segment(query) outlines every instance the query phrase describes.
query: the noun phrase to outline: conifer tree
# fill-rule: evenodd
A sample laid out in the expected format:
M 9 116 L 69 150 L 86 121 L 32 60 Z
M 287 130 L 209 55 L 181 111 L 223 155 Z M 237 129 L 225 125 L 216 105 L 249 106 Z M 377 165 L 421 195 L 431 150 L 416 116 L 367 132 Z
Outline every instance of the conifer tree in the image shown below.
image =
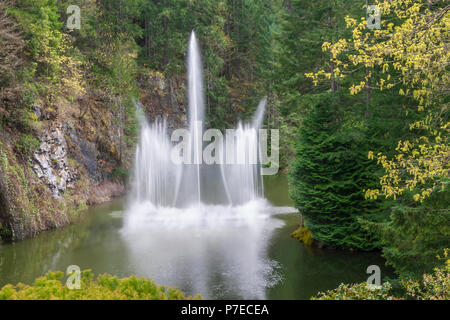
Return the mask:
M 363 189 L 368 184 L 373 182 L 373 175 L 365 153 L 360 150 L 365 138 L 360 139 L 347 130 L 342 130 L 342 124 L 339 120 L 339 94 L 324 93 L 316 95 L 311 98 L 311 106 L 300 127 L 296 151 L 296 159 L 290 171 L 291 196 L 296 206 L 305 219 L 305 226 L 312 232 L 312 237 L 328 246 L 339 247 L 350 247 L 365 250 L 375 249 L 379 244 L 374 237 L 364 230 L 358 220 L 362 217 L 370 220 L 377 218 L 379 210 L 374 202 L 364 201 Z

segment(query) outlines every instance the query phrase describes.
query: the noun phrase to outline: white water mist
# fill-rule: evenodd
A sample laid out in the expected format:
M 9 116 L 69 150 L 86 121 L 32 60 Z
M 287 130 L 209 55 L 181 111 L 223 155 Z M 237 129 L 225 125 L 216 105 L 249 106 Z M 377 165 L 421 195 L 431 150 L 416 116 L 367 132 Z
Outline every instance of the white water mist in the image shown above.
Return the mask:
M 139 273 L 165 284 L 179 286 L 189 293 L 200 293 L 206 297 L 227 297 L 227 291 L 243 298 L 264 299 L 266 288 L 278 281 L 274 263 L 267 258 L 269 240 L 274 229 L 282 225 L 281 221 L 271 217 L 272 208 L 264 198 L 258 135 L 258 130 L 263 123 L 266 101 L 261 100 L 252 122 L 246 123 L 240 122 L 232 136 L 226 138 L 226 145 L 230 147 L 223 151 L 223 158 L 234 158 L 235 162 L 215 164 L 206 164 L 202 161 L 203 153 L 203 125 L 205 118 L 204 95 L 202 79 L 200 52 L 194 31 L 189 40 L 188 62 L 189 134 L 187 153 L 191 164 L 178 164 L 172 161 L 171 152 L 173 144 L 169 138 L 167 124 L 163 119 L 149 123 L 142 111 L 140 116 L 141 132 L 137 147 L 132 191 L 124 218 L 122 233 L 125 244 L 129 246 L 133 263 L 139 266 Z M 223 289 L 209 288 L 208 277 L 222 277 L 225 283 Z M 211 269 L 209 262 L 210 256 L 219 259 L 223 270 Z

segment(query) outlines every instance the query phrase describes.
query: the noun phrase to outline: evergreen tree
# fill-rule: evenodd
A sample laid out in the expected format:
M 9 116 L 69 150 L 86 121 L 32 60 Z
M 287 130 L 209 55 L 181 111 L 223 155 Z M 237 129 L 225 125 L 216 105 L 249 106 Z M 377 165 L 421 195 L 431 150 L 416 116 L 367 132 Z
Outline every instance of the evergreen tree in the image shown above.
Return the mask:
M 311 94 L 319 94 L 331 90 L 335 92 L 339 91 L 342 86 L 341 81 L 333 76 L 315 85 L 306 75 L 326 65 L 327 72 L 333 73 L 334 68 L 339 67 L 329 62 L 330 55 L 322 50 L 322 42 L 327 41 L 334 44 L 334 40 L 349 34 L 345 27 L 345 16 L 352 13 L 363 14 L 361 6 L 353 1 L 347 0 L 332 1 L 328 0 L 291 0 L 286 2 L 284 10 L 279 22 L 280 28 L 275 31 L 276 44 L 274 52 L 276 62 L 272 76 L 274 87 L 279 97 L 278 110 L 278 120 L 281 132 L 287 141 L 281 145 L 281 167 L 288 166 L 294 157 L 296 134 L 294 129 L 300 125 L 303 116 L 306 111 L 303 107 L 307 102 L 303 102 Z
M 299 137 L 297 142 L 296 159 L 290 171 L 290 182 L 291 186 L 290 195 L 298 209 L 305 219 L 305 225 L 311 232 L 313 238 L 329 246 L 357 248 L 363 250 L 370 250 L 379 246 L 378 241 L 366 231 L 362 227 L 358 220 L 362 217 L 371 220 L 377 219 L 379 209 L 375 202 L 364 201 L 363 189 L 369 183 L 373 183 L 373 173 L 368 165 L 367 154 L 361 151 L 361 146 L 364 142 L 364 137 L 359 137 L 344 127 L 339 119 L 339 95 L 327 93 L 312 96 L 310 100 L 311 106 L 299 129 Z

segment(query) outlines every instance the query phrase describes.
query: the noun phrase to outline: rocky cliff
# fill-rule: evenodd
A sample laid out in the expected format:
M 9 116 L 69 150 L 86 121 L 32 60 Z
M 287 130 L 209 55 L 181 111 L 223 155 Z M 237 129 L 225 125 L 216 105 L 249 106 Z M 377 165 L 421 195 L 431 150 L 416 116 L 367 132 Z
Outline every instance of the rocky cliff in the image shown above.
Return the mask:
M 87 205 L 103 202 L 124 194 L 127 181 L 127 173 L 131 169 L 136 137 L 130 134 L 124 142 L 122 126 L 118 122 L 117 113 L 100 94 L 92 94 L 72 103 L 62 102 L 56 105 L 34 104 L 30 109 L 34 130 L 29 134 L 19 133 L 12 125 L 0 129 L 0 237 L 4 240 L 14 241 L 32 236 L 42 231 L 60 227 L 71 222 L 86 209 Z M 183 77 L 168 80 L 158 73 L 150 73 L 139 80 L 140 100 L 149 118 L 153 119 L 159 116 L 167 116 L 169 127 L 174 128 L 183 126 L 186 120 L 185 113 L 185 93 Z

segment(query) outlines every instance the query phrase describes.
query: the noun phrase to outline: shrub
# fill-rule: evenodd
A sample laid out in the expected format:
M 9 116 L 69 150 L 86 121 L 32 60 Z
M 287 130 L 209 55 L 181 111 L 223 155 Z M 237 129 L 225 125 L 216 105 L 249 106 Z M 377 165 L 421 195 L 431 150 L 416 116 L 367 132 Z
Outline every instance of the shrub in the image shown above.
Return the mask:
M 319 292 L 317 296 L 310 299 L 315 300 L 391 300 L 394 298 L 389 294 L 391 287 L 390 282 L 386 282 L 380 287 L 366 285 L 368 283 L 352 284 L 341 284 L 338 288 L 324 292 Z
M 23 155 L 28 156 L 30 156 L 32 152 L 38 148 L 39 148 L 40 144 L 39 140 L 37 139 L 33 136 L 29 134 L 24 134 L 16 141 L 15 145 L 16 149 Z
M 299 227 L 299 228 L 295 230 L 292 234 L 292 236 L 300 241 L 302 241 L 305 245 L 309 246 L 312 244 L 313 240 L 311 233 L 307 228 L 303 227 Z
M 447 259 L 444 266 L 440 268 L 435 268 L 433 274 L 424 274 L 421 282 L 413 280 L 406 281 L 402 281 L 402 285 L 406 290 L 407 294 L 411 297 L 418 300 L 450 300 L 450 259 Z M 448 249 L 446 249 L 444 253 L 445 257 L 449 256 L 448 255 Z
M 45 276 L 37 278 L 31 286 L 19 283 L 16 286 L 9 284 L 3 287 L 0 291 L 0 300 L 177 300 L 200 299 L 200 294 L 194 297 L 186 296 L 177 288 L 171 287 L 159 286 L 152 280 L 145 278 L 138 278 L 134 275 L 127 278 L 119 278 L 107 274 L 99 275 L 95 281 L 93 274 L 90 270 L 81 271 L 81 289 L 69 289 L 62 281 L 65 273 L 59 271 L 55 272 L 48 272 Z
M 128 180 L 129 176 L 129 171 L 123 168 L 114 168 L 112 172 L 112 176 L 113 178 L 118 180 L 124 183 Z
M 405 292 L 401 297 L 395 297 L 391 291 L 391 283 L 386 282 L 380 287 L 370 286 L 365 283 L 355 284 L 341 284 L 338 288 L 324 292 L 319 292 L 317 296 L 310 298 L 313 300 L 381 300 L 404 299 L 431 300 L 450 300 L 450 259 L 447 259 L 444 266 L 440 268 L 435 268 L 433 274 L 424 274 L 421 282 L 415 280 L 401 281 L 400 283 Z M 448 255 L 448 248 L 443 252 L 446 259 Z
M 423 274 L 431 273 L 437 267 L 442 267 L 444 261 L 435 259 L 436 255 L 440 254 L 446 248 L 450 247 L 450 213 L 448 209 L 450 206 L 450 188 L 446 187 L 439 192 L 435 192 L 419 206 L 413 207 L 405 203 L 406 199 L 402 200 L 402 203 L 398 203 L 390 209 L 390 221 L 378 223 L 368 222 L 361 220 L 362 224 L 370 231 L 378 235 L 381 239 L 383 246 L 383 257 L 386 258 L 387 264 L 393 266 L 400 279 L 405 280 L 411 279 L 420 280 Z

